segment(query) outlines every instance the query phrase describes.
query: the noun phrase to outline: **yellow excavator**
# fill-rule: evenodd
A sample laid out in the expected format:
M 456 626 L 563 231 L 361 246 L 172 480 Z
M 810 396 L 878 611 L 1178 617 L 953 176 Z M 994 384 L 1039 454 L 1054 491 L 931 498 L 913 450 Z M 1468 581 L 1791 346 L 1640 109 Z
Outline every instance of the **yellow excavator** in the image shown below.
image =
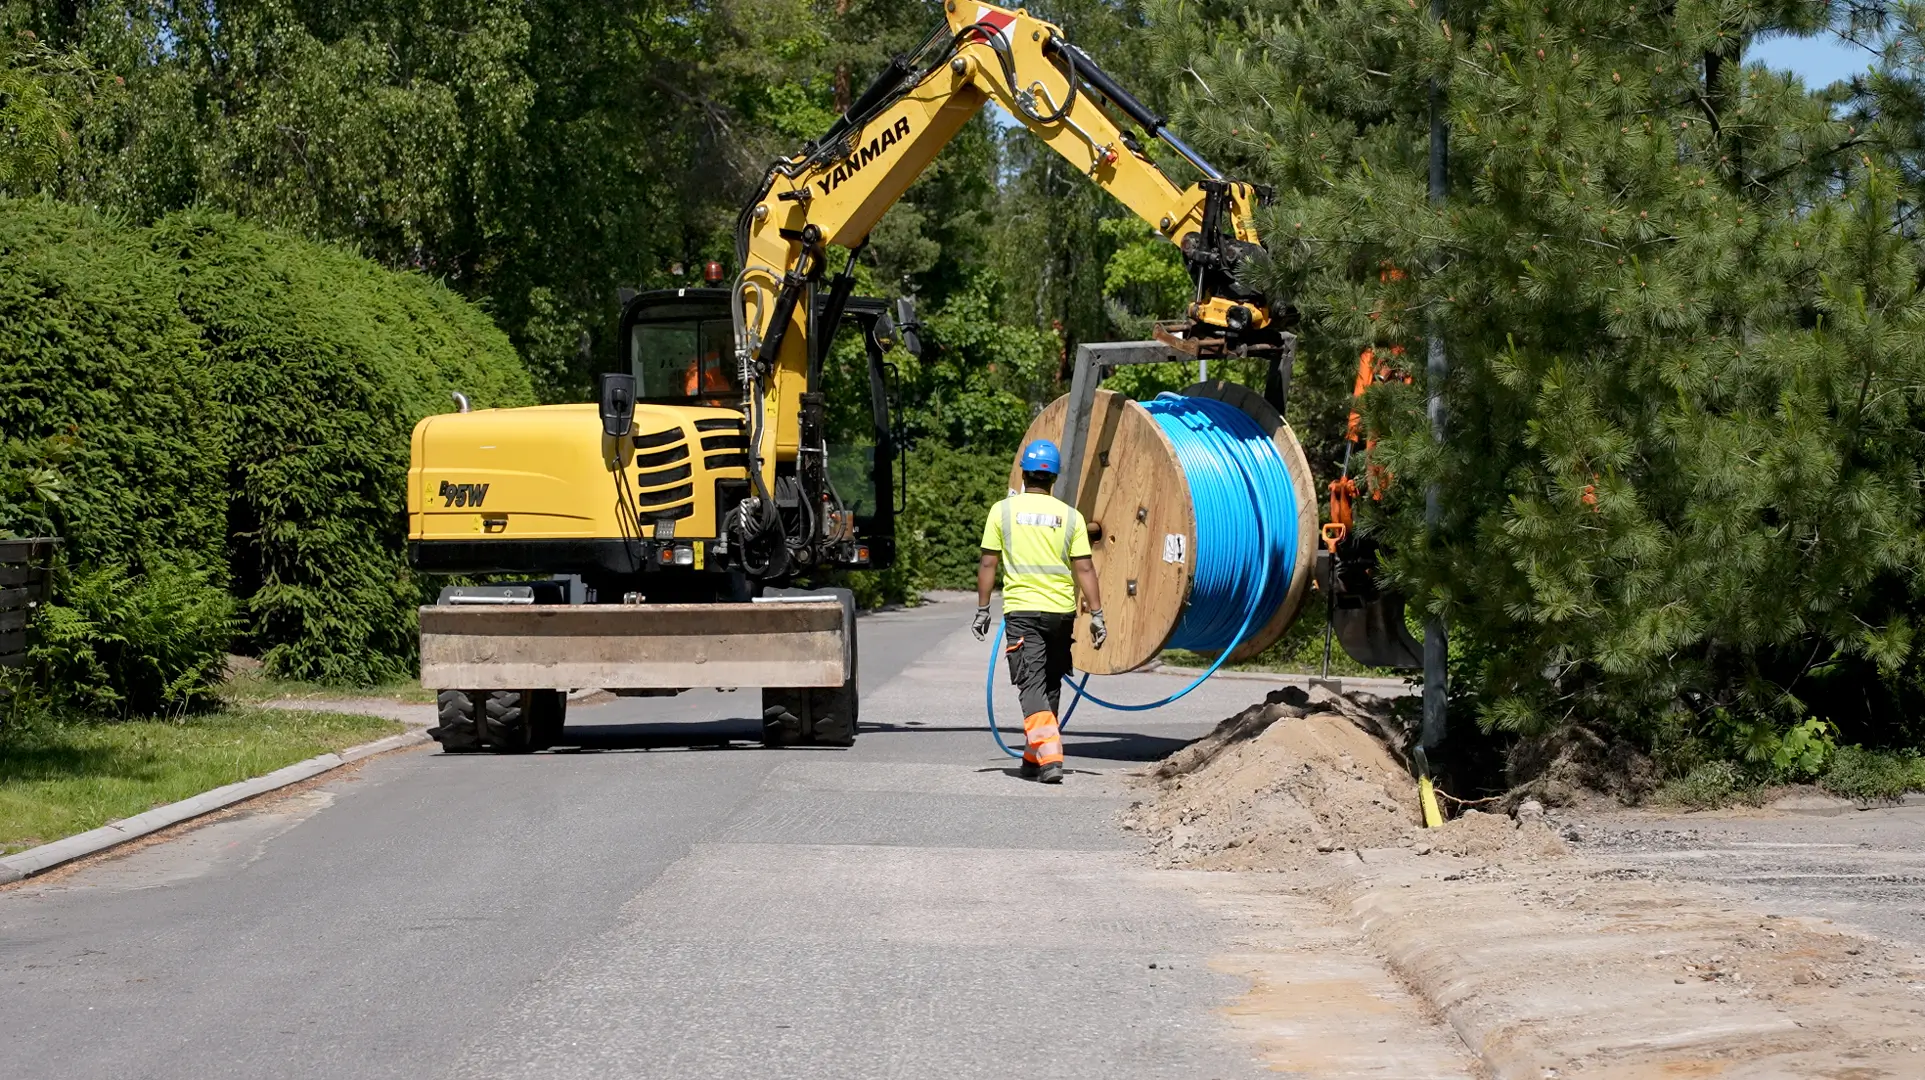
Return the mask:
M 948 0 L 945 21 L 912 56 L 895 58 L 823 136 L 770 167 L 736 225 L 737 274 L 727 288 L 656 291 L 627 298 L 618 330 L 623 366 L 600 377 L 598 404 L 467 411 L 429 417 L 414 430 L 409 480 L 410 562 L 425 573 L 536 578 L 517 584 L 451 587 L 421 613 L 422 684 L 440 691 L 437 738 L 447 750 L 538 750 L 558 738 L 570 687 L 668 695 L 693 687 L 762 687 L 764 742 L 850 744 L 858 722 L 854 606 L 846 591 L 784 589 L 795 578 L 823 568 L 882 568 L 893 558 L 900 448 L 890 420 L 888 349 L 920 349 L 913 310 L 853 296 L 855 262 L 876 223 L 967 122 L 992 100 L 1180 249 L 1195 287 L 1185 320 L 1157 328 L 1165 343 L 1195 357 L 1273 355 L 1284 342 L 1284 312 L 1236 280 L 1239 265 L 1261 249 L 1253 216 L 1260 191 L 1222 175 L 1051 24 L 1019 10 Z M 873 428 L 863 445 L 831 446 L 825 435 L 825 361 L 839 329 L 862 335 Z M 1151 158 L 1153 139 L 1202 177 L 1180 187 Z M 832 274 L 832 247 L 846 252 Z

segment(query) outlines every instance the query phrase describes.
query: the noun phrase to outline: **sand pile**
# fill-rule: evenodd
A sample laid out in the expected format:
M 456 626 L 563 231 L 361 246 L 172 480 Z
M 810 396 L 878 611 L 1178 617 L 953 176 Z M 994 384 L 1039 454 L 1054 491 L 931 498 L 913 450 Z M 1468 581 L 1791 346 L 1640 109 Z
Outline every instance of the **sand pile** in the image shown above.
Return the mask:
M 1469 812 L 1438 830 L 1424 830 L 1415 780 L 1390 745 L 1401 736 L 1382 700 L 1358 693 L 1341 699 L 1325 691 L 1314 698 L 1292 688 L 1225 720 L 1209 735 L 1157 764 L 1145 779 L 1151 790 L 1125 813 L 1124 825 L 1149 835 L 1160 863 L 1202 869 L 1289 869 L 1318 852 L 1404 846 L 1475 857 L 1495 857 L 1520 846 L 1547 855 L 1561 850 L 1562 844 L 1540 825 L 1520 831 L 1509 817 Z

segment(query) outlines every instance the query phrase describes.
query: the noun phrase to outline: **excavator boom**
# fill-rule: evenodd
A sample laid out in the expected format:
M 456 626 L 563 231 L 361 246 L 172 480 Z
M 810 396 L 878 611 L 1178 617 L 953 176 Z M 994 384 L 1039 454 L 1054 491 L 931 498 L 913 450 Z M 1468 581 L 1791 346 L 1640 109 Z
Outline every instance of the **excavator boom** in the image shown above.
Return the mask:
M 917 351 L 913 313 L 891 321 L 880 302 L 853 297 L 855 260 L 875 225 L 971 117 L 993 101 L 1181 250 L 1196 287 L 1186 317 L 1166 338 L 1197 355 L 1253 354 L 1282 345 L 1281 314 L 1238 281 L 1238 269 L 1258 248 L 1255 187 L 1224 177 L 1052 25 L 1020 10 L 949 0 L 944 22 L 912 56 L 894 59 L 824 136 L 770 167 L 737 222 L 738 276 L 727 289 L 670 291 L 627 297 L 617 335 L 624 362 L 601 377 L 600 405 L 494 410 L 432 416 L 415 429 L 410 473 L 410 560 L 424 571 L 522 576 L 511 585 L 451 586 L 421 614 L 422 681 L 439 691 L 436 736 L 447 749 L 532 750 L 557 738 L 570 687 L 665 695 L 700 686 L 762 686 L 764 742 L 849 744 L 858 728 L 854 598 L 846 589 L 783 596 L 780 586 L 824 567 L 885 567 L 893 555 L 897 442 L 889 416 L 886 353 L 897 339 Z M 862 330 L 873 431 L 830 447 L 824 367 L 835 332 L 847 322 Z M 1148 152 L 1156 139 L 1200 177 L 1186 186 L 1173 182 Z
M 831 246 L 859 252 L 874 226 L 965 124 L 993 100 L 1037 137 L 1181 249 L 1197 289 L 1186 320 L 1168 339 L 1182 348 L 1207 355 L 1274 348 L 1281 339 L 1281 316 L 1261 294 L 1238 285 L 1237 270 L 1259 247 L 1254 214 L 1259 194 L 1254 186 L 1225 178 L 1067 38 L 1059 27 L 1019 10 L 949 0 L 945 22 L 913 57 L 894 59 L 823 137 L 773 165 L 738 221 L 737 245 L 741 268 L 734 287 L 736 341 L 755 488 L 735 519 L 746 549 L 761 552 L 771 568 L 806 559 L 815 537 L 792 533 L 777 507 L 812 506 L 823 497 L 820 384 L 824 349 L 810 298 L 828 270 Z M 1125 123 L 1133 123 L 1144 139 L 1159 139 L 1202 176 L 1196 183 L 1181 187 L 1165 173 Z M 853 255 L 829 296 L 846 295 Z M 833 299 L 825 323 L 835 323 Z

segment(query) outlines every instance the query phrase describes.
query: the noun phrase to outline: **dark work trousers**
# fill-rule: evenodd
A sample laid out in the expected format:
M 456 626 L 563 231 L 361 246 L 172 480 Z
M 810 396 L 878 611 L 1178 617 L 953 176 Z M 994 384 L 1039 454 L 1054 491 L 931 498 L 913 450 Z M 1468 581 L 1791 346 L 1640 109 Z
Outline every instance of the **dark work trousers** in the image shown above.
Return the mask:
M 1062 682 L 1071 669 L 1071 647 L 1075 613 L 1017 611 L 1005 613 L 1005 647 L 1012 683 L 1018 688 L 1030 745 L 1026 758 L 1047 764 L 1061 759 L 1060 735 L 1056 719 Z

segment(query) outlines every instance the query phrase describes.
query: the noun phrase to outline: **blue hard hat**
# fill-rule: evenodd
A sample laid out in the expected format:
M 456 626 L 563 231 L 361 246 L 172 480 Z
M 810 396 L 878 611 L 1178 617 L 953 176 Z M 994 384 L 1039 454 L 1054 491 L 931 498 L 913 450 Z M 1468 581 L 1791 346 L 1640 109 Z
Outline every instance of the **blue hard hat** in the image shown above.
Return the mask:
M 1021 459 L 1021 471 L 1027 473 L 1044 473 L 1053 475 L 1060 474 L 1061 462 L 1059 449 L 1054 442 L 1046 439 L 1033 440 L 1024 450 Z

